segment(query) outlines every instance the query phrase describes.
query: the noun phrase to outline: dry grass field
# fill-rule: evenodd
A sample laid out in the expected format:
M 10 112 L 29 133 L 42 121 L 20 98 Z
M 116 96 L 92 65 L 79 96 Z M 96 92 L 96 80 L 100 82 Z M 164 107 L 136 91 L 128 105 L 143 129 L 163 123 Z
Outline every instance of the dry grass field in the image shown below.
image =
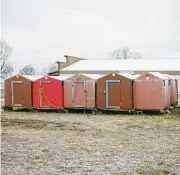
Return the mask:
M 76 174 L 84 175 L 88 174 L 99 175 L 104 175 L 108 174 L 121 175 L 142 174 L 147 175 L 180 174 L 180 113 L 176 112 L 173 116 L 147 116 L 143 115 L 139 116 L 117 115 L 98 115 L 76 114 L 43 113 L 13 112 L 6 112 L 2 111 L 1 118 L 2 132 L 1 166 L 3 175 L 8 174 L 53 174 L 51 175 L 59 174 L 63 175 Z
M 4 98 L 5 94 L 4 93 L 4 89 L 1 89 L 1 93 L 0 91 L 1 95 L 1 99 Z

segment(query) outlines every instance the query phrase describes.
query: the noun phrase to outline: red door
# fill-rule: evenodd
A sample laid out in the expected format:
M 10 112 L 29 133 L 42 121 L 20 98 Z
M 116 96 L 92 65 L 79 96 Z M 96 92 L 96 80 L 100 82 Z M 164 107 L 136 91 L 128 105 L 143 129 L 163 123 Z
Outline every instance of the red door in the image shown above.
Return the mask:
M 49 91 L 49 87 L 51 86 L 51 81 L 40 81 L 40 95 L 41 93 L 40 98 L 40 107 L 53 107 L 53 102 L 52 95 L 53 93 Z

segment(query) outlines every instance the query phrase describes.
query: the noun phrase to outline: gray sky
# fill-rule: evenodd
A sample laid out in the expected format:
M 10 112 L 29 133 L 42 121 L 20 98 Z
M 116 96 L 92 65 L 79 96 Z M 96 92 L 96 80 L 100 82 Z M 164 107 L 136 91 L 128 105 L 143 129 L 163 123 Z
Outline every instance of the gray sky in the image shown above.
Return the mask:
M 180 5 L 180 0 L 93 0 L 90 1 L 86 0 L 2 0 L 1 3 L 2 12 L 1 27 L 3 39 L 7 40 L 9 44 L 13 47 L 13 53 L 10 59 L 16 70 L 20 69 L 26 64 L 33 64 L 36 68 L 41 69 L 50 63 L 59 60 L 64 60 L 64 54 L 94 59 L 99 58 L 107 58 L 108 53 L 125 45 L 130 47 L 134 51 L 140 52 L 146 58 L 162 58 L 166 57 L 173 58 L 180 58 L 180 13 L 179 9 Z

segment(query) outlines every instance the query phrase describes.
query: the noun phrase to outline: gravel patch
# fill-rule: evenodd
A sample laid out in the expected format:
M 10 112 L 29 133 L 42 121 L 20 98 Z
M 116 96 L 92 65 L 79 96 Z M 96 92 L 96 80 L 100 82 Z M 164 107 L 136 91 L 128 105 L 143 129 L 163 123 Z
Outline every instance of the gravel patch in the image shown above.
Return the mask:
M 129 174 L 180 174 L 180 116 L 145 116 L 99 115 L 71 114 L 45 113 L 6 112 L 2 111 L 1 118 L 2 141 L 1 142 L 1 166 L 2 174 L 54 174 L 76 174 L 85 175 L 89 174 L 93 175 L 120 174 L 118 175 Z

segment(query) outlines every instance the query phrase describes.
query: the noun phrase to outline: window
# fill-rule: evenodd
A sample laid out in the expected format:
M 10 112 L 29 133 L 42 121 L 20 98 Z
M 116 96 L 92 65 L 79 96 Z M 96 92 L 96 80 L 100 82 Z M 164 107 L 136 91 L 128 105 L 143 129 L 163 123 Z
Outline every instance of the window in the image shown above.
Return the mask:
M 172 85 L 171 84 L 171 80 L 168 80 L 168 86 Z
M 165 87 L 165 80 L 163 80 L 163 87 Z

